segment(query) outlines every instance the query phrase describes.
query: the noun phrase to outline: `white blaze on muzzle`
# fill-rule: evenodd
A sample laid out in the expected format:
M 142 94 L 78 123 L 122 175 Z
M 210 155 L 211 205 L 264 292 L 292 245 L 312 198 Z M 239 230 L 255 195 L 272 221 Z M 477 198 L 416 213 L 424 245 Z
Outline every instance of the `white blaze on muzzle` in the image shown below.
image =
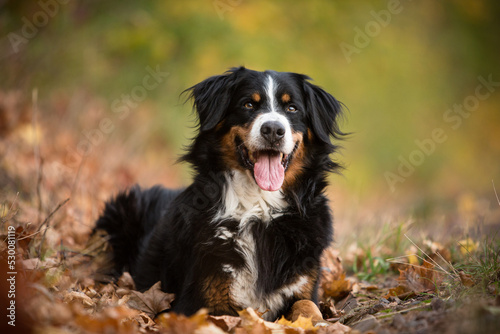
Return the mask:
M 279 107 L 276 103 L 275 95 L 277 86 L 270 75 L 266 87 L 267 98 L 269 105 L 269 111 L 260 115 L 254 120 L 247 143 L 244 143 L 252 153 L 252 159 L 254 162 L 254 176 L 257 183 L 261 189 L 268 191 L 276 191 L 280 189 L 284 181 L 285 174 L 284 157 L 292 152 L 294 148 L 291 125 L 287 118 L 284 114 L 278 112 Z M 282 126 L 284 133 L 278 142 L 272 143 L 262 135 L 262 128 L 268 122 L 276 122 Z

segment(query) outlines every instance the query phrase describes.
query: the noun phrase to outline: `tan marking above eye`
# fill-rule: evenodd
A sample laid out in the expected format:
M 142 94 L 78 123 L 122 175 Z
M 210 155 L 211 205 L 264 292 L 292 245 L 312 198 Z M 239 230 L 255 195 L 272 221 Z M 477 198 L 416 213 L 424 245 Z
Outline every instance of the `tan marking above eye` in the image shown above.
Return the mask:
M 256 92 L 252 94 L 251 98 L 256 102 L 260 102 L 261 98 L 261 97 L 259 93 Z
M 288 103 L 291 99 L 290 95 L 288 93 L 284 93 L 281 98 L 282 102 L 284 103 Z

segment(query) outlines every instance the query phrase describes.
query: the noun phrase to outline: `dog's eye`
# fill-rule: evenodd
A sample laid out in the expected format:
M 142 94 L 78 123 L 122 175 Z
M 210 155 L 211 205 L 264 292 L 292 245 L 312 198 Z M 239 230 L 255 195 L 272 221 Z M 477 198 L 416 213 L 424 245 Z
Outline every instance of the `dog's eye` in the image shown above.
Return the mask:
M 291 105 L 287 107 L 286 111 L 289 112 L 296 112 L 297 110 L 297 108 L 293 105 Z
M 254 104 L 250 102 L 247 102 L 244 104 L 244 108 L 249 110 L 253 110 L 254 108 Z

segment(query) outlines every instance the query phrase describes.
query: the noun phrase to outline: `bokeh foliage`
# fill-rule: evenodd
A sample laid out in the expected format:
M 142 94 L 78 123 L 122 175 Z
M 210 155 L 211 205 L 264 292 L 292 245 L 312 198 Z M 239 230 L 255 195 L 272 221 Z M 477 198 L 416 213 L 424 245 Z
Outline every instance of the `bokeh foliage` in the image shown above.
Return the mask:
M 50 100 L 54 95 L 71 96 L 83 90 L 89 95 L 104 99 L 108 104 L 143 81 L 146 66 L 159 67 L 170 74 L 165 83 L 148 93 L 146 104 L 155 111 L 156 132 L 162 134 L 167 145 L 178 152 L 193 134 L 190 105 L 183 105 L 179 93 L 208 76 L 220 73 L 233 66 L 243 65 L 256 70 L 270 69 L 306 73 L 348 107 L 344 129 L 353 133 L 345 143 L 341 159 L 346 166 L 345 178 L 334 183 L 360 198 L 374 196 L 394 202 L 408 195 L 416 200 L 451 198 L 470 192 L 491 197 L 491 179 L 500 184 L 500 86 L 454 131 L 442 118 L 445 112 L 475 92 L 479 76 L 500 82 L 500 3 L 494 0 L 400 1 L 398 14 L 391 14 L 387 25 L 377 22 L 373 13 L 386 12 L 393 1 L 334 1 L 322 0 L 300 1 L 230 0 L 146 1 L 86 0 L 59 4 L 56 15 L 17 51 L 13 52 L 8 37 L 11 33 L 20 33 L 26 18 L 29 22 L 41 8 L 41 4 L 55 1 L 28 1 L 9 0 L 0 2 L 1 55 L 0 64 L 0 87 L 4 90 L 19 89 L 29 96 L 33 88 L 38 87 L 41 102 Z M 412 174 L 392 192 L 383 174 L 397 171 L 400 156 L 407 158 L 417 147 L 414 141 L 430 138 L 434 128 L 442 128 L 447 136 Z M 366 43 L 347 59 L 340 45 L 344 43 L 356 46 L 357 31 L 365 31 L 370 24 L 376 28 Z

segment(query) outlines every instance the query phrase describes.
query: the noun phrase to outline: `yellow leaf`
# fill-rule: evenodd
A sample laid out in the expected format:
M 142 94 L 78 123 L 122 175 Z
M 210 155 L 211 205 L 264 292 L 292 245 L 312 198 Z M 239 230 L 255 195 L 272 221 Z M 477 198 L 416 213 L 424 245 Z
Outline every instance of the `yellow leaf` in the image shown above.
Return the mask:
M 471 238 L 467 238 L 458 242 L 460 249 L 461 254 L 464 255 L 466 255 L 475 252 L 479 246 L 479 244 L 478 242 L 474 242 Z
M 418 257 L 414 254 L 410 254 L 412 255 L 408 255 L 408 257 L 407 257 L 410 264 L 415 265 L 419 265 L 419 261 Z
M 290 327 L 297 328 L 301 328 L 305 330 L 310 330 L 315 331 L 318 329 L 313 325 L 312 320 L 312 318 L 305 318 L 299 315 L 298 319 L 296 321 L 292 322 L 288 320 L 283 317 L 277 322 L 278 324 Z

